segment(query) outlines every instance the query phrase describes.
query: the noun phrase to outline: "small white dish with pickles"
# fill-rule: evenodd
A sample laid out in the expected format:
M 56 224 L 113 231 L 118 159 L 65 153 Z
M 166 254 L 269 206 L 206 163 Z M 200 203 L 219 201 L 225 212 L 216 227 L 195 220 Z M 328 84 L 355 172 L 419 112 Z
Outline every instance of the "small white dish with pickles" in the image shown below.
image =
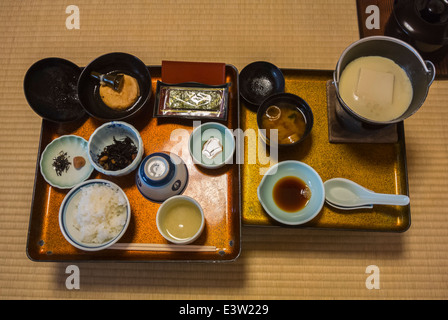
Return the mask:
M 88 142 L 81 137 L 74 135 L 64 135 L 54 140 L 48 144 L 42 153 L 40 160 L 40 171 L 46 182 L 47 182 L 52 186 L 61 189 L 69 189 L 88 178 L 94 169 L 88 160 L 87 148 Z

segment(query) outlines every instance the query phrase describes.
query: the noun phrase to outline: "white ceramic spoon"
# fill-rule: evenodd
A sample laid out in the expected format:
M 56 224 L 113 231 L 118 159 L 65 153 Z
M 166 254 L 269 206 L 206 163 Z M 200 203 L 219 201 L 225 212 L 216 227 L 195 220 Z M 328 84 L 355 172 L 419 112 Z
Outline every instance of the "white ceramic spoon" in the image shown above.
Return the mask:
M 338 208 L 348 210 L 360 208 L 370 208 L 374 205 L 398 205 L 403 206 L 409 204 L 409 197 L 404 195 L 384 194 L 376 193 L 361 186 L 350 180 L 342 178 L 335 178 L 326 181 L 324 184 L 326 200 L 329 204 Z
M 331 202 L 327 199 L 326 198 L 326 202 L 331 206 L 337 209 L 344 210 L 349 210 L 366 209 L 372 209 L 373 207 L 373 205 L 371 204 L 367 205 L 355 206 L 343 206 L 337 205 Z

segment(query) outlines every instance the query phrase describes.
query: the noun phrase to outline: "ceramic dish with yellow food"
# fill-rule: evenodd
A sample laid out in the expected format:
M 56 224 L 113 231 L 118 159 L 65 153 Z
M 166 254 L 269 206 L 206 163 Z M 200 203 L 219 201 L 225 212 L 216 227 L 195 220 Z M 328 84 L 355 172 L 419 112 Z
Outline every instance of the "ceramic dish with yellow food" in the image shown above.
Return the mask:
M 159 208 L 156 217 L 156 221 L 157 227 L 161 235 L 167 240 L 175 244 L 189 244 L 198 239 L 205 227 L 205 219 L 203 209 L 197 201 L 190 197 L 179 195 L 167 199 Z

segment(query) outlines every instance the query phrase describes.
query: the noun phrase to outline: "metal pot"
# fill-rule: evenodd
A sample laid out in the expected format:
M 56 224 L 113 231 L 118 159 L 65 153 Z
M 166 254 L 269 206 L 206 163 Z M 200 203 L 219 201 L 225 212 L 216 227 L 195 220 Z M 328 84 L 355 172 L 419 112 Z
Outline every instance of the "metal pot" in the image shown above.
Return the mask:
M 337 63 L 334 73 L 334 81 L 337 97 L 343 109 L 354 119 L 372 125 L 385 125 L 400 122 L 414 114 L 423 104 L 427 96 L 430 87 L 435 77 L 435 68 L 432 62 L 422 58 L 415 48 L 405 42 L 395 38 L 384 36 L 371 36 L 359 40 L 351 44 L 344 50 Z M 406 112 L 402 115 L 394 120 L 383 122 L 367 119 L 355 113 L 342 99 L 339 92 L 339 79 L 345 67 L 352 61 L 363 56 L 379 56 L 391 59 L 405 70 L 411 82 L 413 89 L 413 98 Z

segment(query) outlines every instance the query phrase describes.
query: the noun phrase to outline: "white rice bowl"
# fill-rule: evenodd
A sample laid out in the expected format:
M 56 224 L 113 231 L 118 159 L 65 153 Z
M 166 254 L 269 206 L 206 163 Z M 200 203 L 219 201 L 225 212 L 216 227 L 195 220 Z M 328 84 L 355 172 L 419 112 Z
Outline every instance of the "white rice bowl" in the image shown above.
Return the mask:
M 105 180 L 98 179 L 87 181 L 79 185 L 69 192 L 65 198 L 61 206 L 59 219 L 61 230 L 67 240 L 73 245 L 78 248 L 91 251 L 104 249 L 117 241 L 126 230 L 130 219 L 130 207 L 129 202 L 124 192 L 117 185 Z

